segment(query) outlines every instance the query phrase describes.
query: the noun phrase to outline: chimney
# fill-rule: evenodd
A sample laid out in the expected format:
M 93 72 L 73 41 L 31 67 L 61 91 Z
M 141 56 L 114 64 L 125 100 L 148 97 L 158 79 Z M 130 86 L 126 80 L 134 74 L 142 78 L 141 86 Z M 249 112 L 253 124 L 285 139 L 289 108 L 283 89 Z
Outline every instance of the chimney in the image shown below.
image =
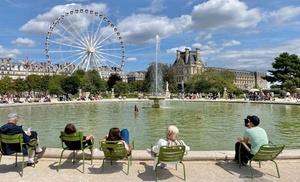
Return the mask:
M 200 55 L 200 48 L 196 48 L 196 61 L 200 61 L 201 60 Z
M 180 50 L 177 50 L 177 55 L 176 58 L 177 56 L 176 60 L 180 59 Z
M 185 63 L 187 63 L 189 59 L 189 49 L 187 47 L 185 50 Z

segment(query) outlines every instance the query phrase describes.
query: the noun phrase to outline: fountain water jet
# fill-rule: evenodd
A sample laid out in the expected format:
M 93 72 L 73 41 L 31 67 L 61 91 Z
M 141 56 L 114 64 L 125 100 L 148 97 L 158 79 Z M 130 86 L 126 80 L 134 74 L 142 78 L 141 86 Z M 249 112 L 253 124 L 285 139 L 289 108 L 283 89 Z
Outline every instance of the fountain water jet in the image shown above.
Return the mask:
M 163 75 L 159 74 L 158 65 L 159 47 L 159 37 L 160 36 L 156 35 L 156 56 L 154 64 L 155 66 L 155 74 L 154 72 L 155 77 L 154 82 L 155 80 L 154 87 L 154 95 L 149 97 L 149 100 L 153 100 L 154 101 L 154 105 L 153 103 L 152 108 L 160 108 L 159 101 L 160 100 L 164 100 L 165 98 L 166 97 L 160 96 L 160 94 L 163 95 L 165 94 L 159 93 L 159 86 L 160 86 L 163 84 L 158 82 L 161 81 L 162 81 L 162 76 Z

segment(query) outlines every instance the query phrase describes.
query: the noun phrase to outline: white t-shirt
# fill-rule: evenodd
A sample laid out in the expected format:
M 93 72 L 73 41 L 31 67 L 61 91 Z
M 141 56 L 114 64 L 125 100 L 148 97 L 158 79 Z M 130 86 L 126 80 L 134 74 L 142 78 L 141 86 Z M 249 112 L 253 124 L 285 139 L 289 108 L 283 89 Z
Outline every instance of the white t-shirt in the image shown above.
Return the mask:
M 160 139 L 156 144 L 156 145 L 152 147 L 152 151 L 155 153 L 159 153 L 159 150 L 161 146 L 167 146 L 167 141 L 164 139 Z M 182 140 L 179 140 L 179 143 L 185 146 L 185 150 L 187 153 L 190 149 L 190 147 L 185 144 Z

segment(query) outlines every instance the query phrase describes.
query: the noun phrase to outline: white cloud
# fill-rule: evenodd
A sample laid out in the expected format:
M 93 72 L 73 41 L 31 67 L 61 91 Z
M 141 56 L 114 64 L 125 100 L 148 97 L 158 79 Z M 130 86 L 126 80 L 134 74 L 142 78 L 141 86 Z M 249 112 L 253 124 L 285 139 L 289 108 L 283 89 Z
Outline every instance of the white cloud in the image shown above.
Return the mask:
M 1 45 L 0 46 L 0 57 L 6 58 L 10 58 L 14 59 L 20 55 L 23 53 L 17 49 L 15 49 L 9 50 L 5 48 Z
M 155 36 L 158 35 L 162 38 L 167 37 L 175 33 L 178 33 L 176 26 L 169 18 L 164 16 L 160 17 L 147 14 L 135 14 L 133 15 L 128 17 L 118 24 L 118 28 L 120 31 L 127 44 L 143 44 L 154 43 L 155 41 Z
M 68 12 L 72 10 L 79 9 L 87 9 L 97 11 L 103 14 L 106 14 L 109 10 L 105 4 L 101 3 L 92 3 L 88 5 L 84 5 L 72 3 L 71 4 L 61 5 L 54 6 L 50 11 L 43 14 L 39 14 L 36 18 L 32 19 L 24 25 L 23 26 L 19 28 L 19 30 L 24 32 L 33 33 L 46 34 L 49 30 L 49 28 L 56 19 L 61 16 L 64 12 Z
M 155 13 L 160 12 L 165 9 L 167 8 L 163 6 L 163 2 L 166 0 L 154 0 L 152 1 L 150 6 L 145 8 L 141 8 L 138 10 L 142 12 L 146 12 Z
M 131 57 L 127 58 L 128 63 L 129 62 L 132 62 L 137 61 L 137 58 L 133 57 Z
M 256 8 L 252 9 L 248 9 L 247 5 L 245 3 L 238 0 L 229 0 L 225 1 L 215 0 L 211 0 L 196 6 L 195 5 L 192 13 L 193 27 L 197 28 L 206 29 L 221 29 L 248 28 L 255 27 L 261 20 L 260 10 Z
M 192 50 L 191 47 L 185 46 L 179 46 L 181 47 L 177 47 L 169 49 L 166 50 L 167 54 L 174 55 L 176 55 L 177 51 L 177 50 L 181 50 L 179 51 L 184 52 L 186 48 L 187 49 Z
M 293 41 L 289 40 L 282 41 L 279 45 L 270 45 L 267 49 L 263 47 L 259 47 L 251 49 L 231 50 L 223 50 L 222 52 L 211 54 L 204 54 L 207 58 L 208 66 L 219 65 L 217 64 L 225 65 L 222 67 L 227 68 L 242 69 L 254 71 L 264 71 L 272 69 L 270 65 L 274 62 L 274 58 L 279 56 L 282 52 L 287 52 L 290 54 L 294 54 L 299 55 L 300 51 L 300 47 L 298 46 L 300 43 L 300 39 L 293 39 Z
M 202 46 L 202 44 L 200 43 L 194 43 L 193 45 L 192 43 L 192 48 L 201 48 Z
M 300 22 L 295 20 L 296 17 L 300 17 L 300 7 L 288 6 L 286 7 L 284 7 L 276 11 L 271 12 L 267 13 L 266 14 L 266 19 L 270 18 L 274 20 L 274 22 L 278 25 L 286 25 L 290 23 L 296 23 L 300 24 L 298 23 Z
M 22 38 L 20 37 L 15 40 L 11 41 L 12 44 L 14 44 L 19 47 L 34 47 L 36 44 L 34 41 L 28 38 Z
M 191 1 L 188 1 L 185 5 L 184 7 L 187 8 L 185 7 L 189 7 L 195 2 Z
M 238 41 L 234 40 L 230 40 L 230 41 L 224 43 L 221 45 L 227 47 L 230 46 L 234 46 L 242 44 Z

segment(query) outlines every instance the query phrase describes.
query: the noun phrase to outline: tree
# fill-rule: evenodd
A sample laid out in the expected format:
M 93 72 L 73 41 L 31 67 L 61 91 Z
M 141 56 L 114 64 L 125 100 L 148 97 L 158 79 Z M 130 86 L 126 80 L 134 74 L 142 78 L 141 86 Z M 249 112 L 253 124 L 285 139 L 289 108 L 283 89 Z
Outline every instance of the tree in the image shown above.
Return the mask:
M 28 91 L 30 92 L 33 91 L 34 93 L 40 91 L 41 91 L 41 76 L 33 74 L 34 75 L 31 75 L 27 76 L 26 81 L 28 87 Z
M 18 78 L 14 80 L 14 89 L 17 93 L 20 97 L 21 96 L 21 92 L 24 92 L 28 90 L 28 88 L 25 80 L 21 78 Z
M 194 75 L 187 81 L 185 90 L 186 92 L 195 93 L 199 92 L 204 93 L 221 93 L 224 91 L 224 87 L 226 87 L 228 93 L 239 93 L 241 92 L 240 88 L 239 90 L 235 84 L 234 86 L 235 74 L 227 70 L 223 71 L 208 70 L 200 75 L 198 74 Z
M 71 75 L 73 76 L 65 77 L 62 81 L 61 87 L 65 93 L 69 93 L 73 95 L 77 93 L 78 93 L 78 91 L 80 83 L 80 77 L 76 75 Z
M 0 81 L 0 90 L 1 94 L 12 94 L 14 91 L 13 85 L 13 81 L 12 78 L 11 78 L 7 76 L 6 76 L 1 80 Z
M 49 82 L 51 78 L 51 76 L 47 75 L 45 75 L 41 77 L 41 91 L 42 91 L 45 96 L 49 88 Z
M 116 83 L 116 82 L 121 81 L 122 81 L 122 79 L 119 74 L 115 73 L 114 73 L 110 75 L 108 81 L 107 80 L 108 91 L 112 91 L 111 90 L 114 86 Z
M 144 80 L 136 80 L 129 83 L 130 92 L 143 92 Z
M 82 78 L 86 73 L 84 70 L 80 69 L 76 70 L 72 75 L 77 75 Z
M 163 67 L 163 78 L 164 82 L 168 82 L 169 86 L 169 88 L 168 86 L 170 92 L 173 93 L 177 92 L 177 86 L 175 72 L 175 68 L 170 65 L 169 66 L 165 65 Z
M 294 90 L 296 88 L 300 87 L 300 60 L 297 55 L 293 54 L 289 55 L 289 53 L 285 52 L 276 57 L 274 62 L 272 64 L 273 70 L 268 70 L 270 73 L 270 75 L 265 76 L 263 79 L 267 80 L 268 82 L 273 83 L 277 82 L 281 83 L 281 88 L 285 88 L 290 91 Z
M 87 72 L 83 77 L 81 85 L 82 91 L 86 92 L 90 92 L 91 94 L 95 94 L 101 92 L 105 92 L 106 90 L 106 82 L 102 79 L 101 78 L 98 71 L 96 70 L 91 70 Z
M 168 64 L 157 63 L 157 69 L 155 63 L 156 62 L 152 62 L 147 69 L 145 76 L 144 91 L 147 92 L 155 92 L 156 90 L 156 88 L 159 93 L 161 92 L 165 92 L 166 88 L 166 83 L 168 80 L 169 86 L 169 91 L 171 92 L 175 92 L 177 89 L 177 87 L 175 75 L 175 71 L 172 67 L 167 65 Z
M 49 94 L 54 95 L 54 94 L 56 95 L 60 95 L 64 93 L 64 92 L 61 86 L 62 82 L 62 81 L 64 78 L 64 76 L 60 75 L 54 75 L 49 81 L 49 85 L 48 90 Z
M 129 85 L 126 83 L 121 81 L 117 81 L 115 85 L 114 86 L 114 91 L 117 96 L 120 95 L 128 93 L 130 88 L 129 89 Z

